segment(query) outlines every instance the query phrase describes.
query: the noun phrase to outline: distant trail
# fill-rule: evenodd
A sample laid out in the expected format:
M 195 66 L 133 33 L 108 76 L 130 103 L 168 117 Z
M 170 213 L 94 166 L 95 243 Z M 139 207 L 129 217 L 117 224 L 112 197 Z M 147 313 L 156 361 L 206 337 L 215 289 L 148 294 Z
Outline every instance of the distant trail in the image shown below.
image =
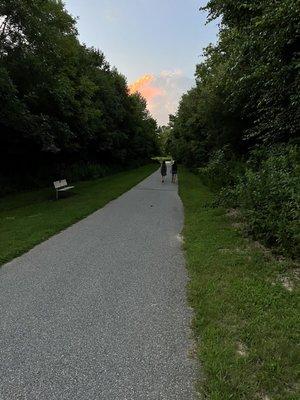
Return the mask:
M 187 355 L 190 347 L 189 328 L 191 316 L 186 303 L 186 287 L 187 279 L 179 237 L 183 222 L 183 212 L 176 185 L 169 183 L 161 185 L 158 171 L 131 190 L 92 215 L 36 247 L 26 254 L 3 266 L 0 271 L 0 400 L 84 400 L 190 400 L 194 399 L 195 362 Z

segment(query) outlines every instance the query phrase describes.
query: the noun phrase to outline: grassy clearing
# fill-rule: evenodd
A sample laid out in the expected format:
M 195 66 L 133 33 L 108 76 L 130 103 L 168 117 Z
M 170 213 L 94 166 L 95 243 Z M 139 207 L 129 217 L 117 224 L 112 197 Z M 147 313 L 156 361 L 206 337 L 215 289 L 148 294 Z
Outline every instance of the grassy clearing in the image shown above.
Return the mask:
M 296 287 L 296 274 L 299 270 L 287 260 L 276 260 L 260 246 L 242 237 L 233 224 L 232 217 L 223 209 L 212 207 L 213 194 L 200 181 L 199 177 L 187 171 L 183 171 L 180 177 L 180 193 L 185 209 L 185 226 L 184 231 L 186 255 L 191 281 L 189 287 L 189 299 L 195 311 L 194 327 L 197 343 L 197 352 L 203 368 L 204 378 L 198 385 L 203 399 L 218 400 L 294 400 L 299 399 L 299 387 L 296 386 L 299 361 L 299 353 L 297 345 L 299 341 L 299 292 Z
M 121 173 L 101 179 L 76 183 L 76 188 L 71 192 L 73 193 L 55 202 L 55 197 L 54 190 L 51 188 L 8 196 L 0 199 L 0 265 L 23 253 L 51 236 L 92 213 L 134 186 L 158 168 L 154 163 L 137 169 Z

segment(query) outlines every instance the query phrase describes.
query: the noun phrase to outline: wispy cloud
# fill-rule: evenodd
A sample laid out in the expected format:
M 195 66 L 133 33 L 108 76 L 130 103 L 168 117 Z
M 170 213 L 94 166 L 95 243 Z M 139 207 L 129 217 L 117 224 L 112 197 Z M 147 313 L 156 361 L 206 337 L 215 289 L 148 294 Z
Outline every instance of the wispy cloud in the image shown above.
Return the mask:
M 160 125 L 167 124 L 169 118 L 169 114 L 174 114 L 177 110 L 180 99 L 183 93 L 190 89 L 193 84 L 193 80 L 185 76 L 181 70 L 177 69 L 170 71 L 163 71 L 158 75 L 147 74 L 143 76 L 129 86 L 130 91 L 131 93 L 138 92 L 147 100 L 148 108 L 151 113 L 157 120 Z
M 119 21 L 121 18 L 121 14 L 120 9 L 115 2 L 113 2 L 110 0 L 103 0 L 102 5 L 102 15 L 104 19 L 110 23 L 113 23 Z
M 104 15 L 106 20 L 110 22 L 115 22 L 119 20 L 119 14 L 118 10 L 110 8 L 108 8 L 105 12 L 105 14 Z

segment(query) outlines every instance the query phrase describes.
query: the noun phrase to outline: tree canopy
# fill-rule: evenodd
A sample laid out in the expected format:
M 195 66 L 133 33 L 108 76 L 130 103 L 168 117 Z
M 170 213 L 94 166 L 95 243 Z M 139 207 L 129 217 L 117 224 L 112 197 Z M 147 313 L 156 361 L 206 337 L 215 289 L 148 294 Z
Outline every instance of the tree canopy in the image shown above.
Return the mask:
M 129 164 L 134 161 L 147 159 L 157 151 L 156 134 L 156 123 L 147 111 L 145 101 L 138 95 L 130 95 L 125 77 L 109 65 L 101 51 L 87 47 L 79 42 L 77 35 L 76 20 L 68 14 L 61 0 L 0 0 L 0 146 L 2 151 L 0 166 L 5 173 L 13 169 L 20 173 L 31 166 L 33 170 L 44 165 L 49 168 L 60 161 L 71 163 L 80 161 L 107 164 Z
M 196 67 L 196 87 L 183 96 L 178 113 L 171 123 L 173 127 L 173 139 L 171 144 L 173 155 L 191 165 L 205 164 L 212 153 L 227 145 L 237 154 L 246 154 L 252 148 L 258 145 L 269 145 L 296 141 L 299 135 L 300 121 L 300 80 L 299 76 L 300 20 L 300 4 L 298 0 L 210 0 L 204 8 L 209 14 L 209 20 L 221 18 L 221 23 L 218 43 L 205 48 L 205 61 Z

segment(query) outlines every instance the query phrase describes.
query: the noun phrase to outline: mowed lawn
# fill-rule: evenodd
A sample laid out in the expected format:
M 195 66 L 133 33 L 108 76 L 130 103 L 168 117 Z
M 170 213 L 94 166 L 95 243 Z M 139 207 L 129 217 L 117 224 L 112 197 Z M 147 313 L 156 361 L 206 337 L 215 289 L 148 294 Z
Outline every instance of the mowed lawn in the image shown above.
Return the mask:
M 74 183 L 76 188 L 58 201 L 55 200 L 55 193 L 53 187 L 50 188 L 17 194 L 0 198 L 0 265 L 23 253 L 51 236 L 99 209 L 112 200 L 116 198 L 137 184 L 157 169 L 159 165 L 151 164 L 137 169 L 124 172 L 97 180 Z
M 270 253 L 255 243 L 242 237 L 236 227 L 237 223 L 224 209 L 213 207 L 214 195 L 204 186 L 196 175 L 184 170 L 180 176 L 180 193 L 185 209 L 184 245 L 190 277 L 189 292 L 189 300 L 195 311 L 194 330 L 197 343 L 197 351 L 203 371 L 203 378 L 199 380 L 199 389 L 203 399 L 216 400 L 293 400 L 300 399 L 297 375 L 299 371 L 299 291 L 296 287 L 297 268 L 290 260 L 276 260 Z

